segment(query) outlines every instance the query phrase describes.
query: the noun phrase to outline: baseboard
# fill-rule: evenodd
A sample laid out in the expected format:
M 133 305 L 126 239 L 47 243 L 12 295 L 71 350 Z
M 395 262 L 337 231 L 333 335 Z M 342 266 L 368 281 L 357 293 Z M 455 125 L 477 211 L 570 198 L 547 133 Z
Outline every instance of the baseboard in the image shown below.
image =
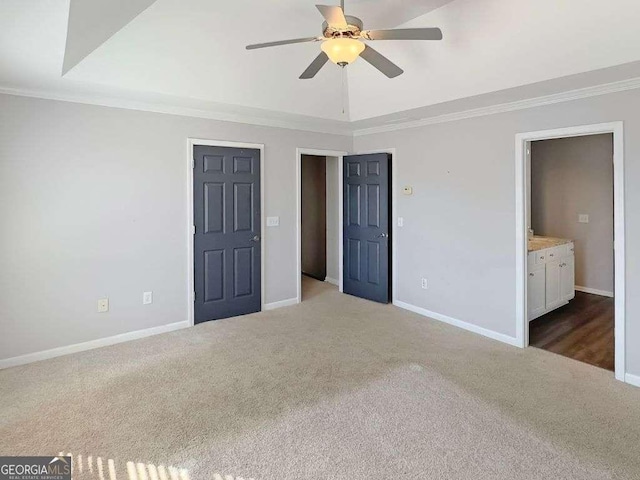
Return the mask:
M 263 306 L 263 310 L 267 311 L 268 310 L 272 310 L 284 307 L 295 305 L 299 303 L 297 298 L 292 298 L 284 300 L 270 303 L 266 304 Z
M 590 288 L 581 286 L 574 286 L 575 290 L 580 292 L 597 295 L 614 298 L 614 292 L 607 291 L 595 289 Z
M 3 369 L 26 364 L 70 354 L 107 346 L 169 332 L 189 327 L 190 325 L 188 321 L 183 321 L 161 326 L 119 334 L 114 336 L 98 339 L 90 341 L 52 349 L 23 355 L 0 360 L 0 369 Z
M 336 279 L 328 277 L 326 277 L 325 280 L 325 282 L 329 283 L 336 286 L 339 286 L 339 281 Z
M 636 387 L 640 387 L 640 376 L 629 374 L 625 374 L 625 382 Z
M 520 344 L 517 338 L 489 330 L 479 326 L 425 309 L 400 301 L 396 300 L 393 304 L 401 308 L 408 310 L 426 317 L 446 323 L 463 329 L 516 347 L 520 347 Z

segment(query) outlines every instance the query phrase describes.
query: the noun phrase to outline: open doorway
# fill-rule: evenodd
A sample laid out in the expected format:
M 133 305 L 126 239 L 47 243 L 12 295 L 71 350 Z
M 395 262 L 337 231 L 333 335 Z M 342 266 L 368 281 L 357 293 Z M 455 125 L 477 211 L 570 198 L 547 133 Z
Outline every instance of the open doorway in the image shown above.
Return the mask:
M 578 285 L 568 272 L 575 272 L 570 260 L 576 261 L 576 252 L 579 246 L 569 238 L 555 245 L 529 252 L 529 246 L 535 239 L 530 239 L 531 219 L 531 151 L 534 143 L 543 140 L 582 138 L 604 134 L 612 134 L 612 156 L 607 161 L 613 163 L 613 229 L 613 271 L 614 363 L 615 378 L 621 381 L 630 381 L 626 371 L 626 360 L 625 269 L 625 227 L 624 130 L 622 122 L 588 125 L 522 133 L 516 135 L 516 303 L 516 338 L 522 347 L 530 346 L 530 318 L 535 319 L 547 314 L 547 294 L 552 294 L 552 300 L 560 307 L 567 305 L 578 310 L 581 304 L 574 294 L 586 293 L 583 285 Z M 584 227 L 587 214 L 591 224 L 592 218 L 589 213 L 575 210 L 572 221 Z M 550 263 L 550 287 L 547 293 L 547 267 Z M 600 335 L 592 334 L 607 343 L 607 337 L 602 331 Z M 573 199 L 565 197 L 562 202 L 570 204 Z M 589 329 L 578 329 L 582 334 L 589 333 Z M 563 334 L 562 328 L 556 328 L 556 334 Z M 575 342 L 575 349 L 581 348 L 579 342 Z M 557 261 L 557 254 L 561 254 L 561 261 Z M 592 306 L 594 310 L 603 306 Z M 543 289 L 540 284 L 544 278 Z M 606 299 L 611 297 L 598 295 Z M 542 265 L 545 269 L 542 276 Z M 559 291 L 560 299 L 556 297 Z
M 301 153 L 299 169 L 300 175 L 299 207 L 300 215 L 299 229 L 300 233 L 299 245 L 300 285 L 299 300 L 304 301 L 327 289 L 338 289 L 340 276 L 340 220 L 340 168 L 338 156 Z
M 530 345 L 612 371 L 615 367 L 614 250 L 613 133 L 533 141 L 530 145 L 529 194 L 528 216 L 530 228 L 528 246 L 529 281 L 528 286 L 528 312 Z

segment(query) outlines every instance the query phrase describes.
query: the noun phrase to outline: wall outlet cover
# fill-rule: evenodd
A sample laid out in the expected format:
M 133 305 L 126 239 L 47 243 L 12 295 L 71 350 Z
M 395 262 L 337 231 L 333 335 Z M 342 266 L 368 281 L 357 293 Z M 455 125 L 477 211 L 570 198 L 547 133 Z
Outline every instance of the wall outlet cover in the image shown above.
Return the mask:
M 109 311 L 109 300 L 108 298 L 98 299 L 97 311 L 100 313 L 105 313 Z
M 267 227 L 275 227 L 279 226 L 279 216 L 273 216 L 271 217 L 267 217 L 266 222 Z
M 404 225 L 404 218 L 402 217 L 398 217 L 397 220 L 397 226 L 399 227 L 403 227 Z
M 403 187 L 403 194 L 406 195 L 412 195 L 413 191 L 413 188 L 410 186 L 407 186 Z
M 150 290 L 149 292 L 144 292 L 143 295 L 143 304 L 148 305 L 146 304 L 151 304 L 153 301 L 153 294 Z
M 587 214 L 579 214 L 578 218 L 578 222 L 581 223 L 589 223 L 589 215 Z

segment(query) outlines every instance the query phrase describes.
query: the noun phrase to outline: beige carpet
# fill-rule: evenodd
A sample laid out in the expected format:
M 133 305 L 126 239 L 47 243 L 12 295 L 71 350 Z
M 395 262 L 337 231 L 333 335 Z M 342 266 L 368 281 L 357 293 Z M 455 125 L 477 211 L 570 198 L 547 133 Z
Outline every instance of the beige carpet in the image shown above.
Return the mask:
M 73 454 L 76 477 L 104 480 L 375 479 L 640 479 L 640 390 L 615 381 L 611 373 L 536 349 L 519 350 L 390 306 L 383 306 L 340 294 L 329 285 L 305 279 L 305 301 L 299 306 L 206 324 L 181 331 L 11 369 L 0 372 L 0 454 L 52 455 L 61 452 Z

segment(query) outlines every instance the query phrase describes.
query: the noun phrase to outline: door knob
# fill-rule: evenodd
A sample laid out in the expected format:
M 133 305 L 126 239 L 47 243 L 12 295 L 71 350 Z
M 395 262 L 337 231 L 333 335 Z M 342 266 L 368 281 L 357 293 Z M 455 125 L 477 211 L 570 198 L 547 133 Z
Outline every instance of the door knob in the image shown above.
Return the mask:
M 384 233 L 382 233 L 377 236 L 378 237 L 384 238 L 388 237 L 388 234 Z
M 257 235 L 253 237 L 252 240 L 254 242 L 259 242 L 260 240 L 260 236 Z

